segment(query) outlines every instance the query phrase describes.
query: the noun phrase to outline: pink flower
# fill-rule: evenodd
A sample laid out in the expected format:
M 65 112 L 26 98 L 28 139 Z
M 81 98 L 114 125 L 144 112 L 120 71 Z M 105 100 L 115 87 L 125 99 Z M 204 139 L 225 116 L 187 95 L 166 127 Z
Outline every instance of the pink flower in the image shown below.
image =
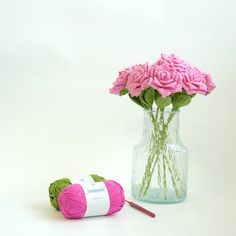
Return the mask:
M 119 72 L 119 75 L 115 82 L 114 81 L 113 86 L 110 90 L 109 89 L 110 93 L 118 95 L 122 89 L 123 90 L 125 88 L 128 80 L 128 77 L 132 68 L 133 67 L 128 67 L 130 68 L 125 68 L 124 70 Z
M 215 84 L 213 83 L 210 75 L 202 72 L 196 68 L 191 66 L 188 62 L 184 61 L 174 54 L 169 55 L 161 54 L 161 58 L 157 62 L 150 66 L 146 63 L 137 65 L 127 68 L 120 72 L 118 77 L 114 83 L 112 88 L 110 89 L 110 93 L 116 94 L 120 94 L 121 91 L 126 88 L 131 96 L 139 96 L 145 88 L 149 86 L 155 89 L 160 93 L 163 98 L 177 92 L 185 91 L 189 94 L 193 94 L 198 93 L 202 94 L 207 95 L 215 88 Z
M 131 95 L 132 96 L 139 96 L 143 90 L 148 84 L 149 80 L 149 66 L 146 62 L 146 64 L 142 64 L 134 66 L 131 70 L 129 74 L 127 83 L 126 87 Z
M 186 73 L 183 74 L 182 83 L 182 85 L 184 89 L 188 94 L 192 94 L 197 93 L 206 95 L 207 91 L 206 79 L 204 75 L 196 68 L 189 68 Z
M 203 78 L 205 79 L 205 83 L 207 88 L 207 90 L 205 94 L 206 95 L 210 94 L 215 88 L 216 87 L 212 80 L 210 75 L 208 74 L 202 73 Z
M 190 66 L 190 64 L 183 60 L 178 57 L 177 55 L 173 54 L 169 55 L 161 54 L 161 60 L 160 58 L 157 62 L 157 66 L 158 65 L 164 66 L 162 67 L 165 68 L 169 71 L 173 71 L 181 73 L 185 72 Z
M 156 63 L 151 66 L 150 74 L 151 76 L 149 84 L 152 88 L 156 89 L 161 95 L 163 97 L 169 96 L 170 94 L 182 91 L 181 78 L 181 74 L 173 70 L 168 69 L 163 65 L 159 65 Z

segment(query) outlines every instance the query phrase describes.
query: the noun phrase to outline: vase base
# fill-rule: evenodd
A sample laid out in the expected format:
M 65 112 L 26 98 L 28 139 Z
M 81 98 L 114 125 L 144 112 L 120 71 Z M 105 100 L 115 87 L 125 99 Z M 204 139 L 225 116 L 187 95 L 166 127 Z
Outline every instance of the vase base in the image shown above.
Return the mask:
M 134 191 L 134 189 L 132 189 L 132 197 L 139 201 L 140 201 L 157 204 L 174 204 L 182 202 L 186 199 L 186 194 L 182 194 L 181 196 L 176 196 L 176 192 L 168 190 L 165 192 L 162 191 L 164 190 L 153 189 L 149 189 L 146 194 L 145 196 L 140 196 L 139 191 Z

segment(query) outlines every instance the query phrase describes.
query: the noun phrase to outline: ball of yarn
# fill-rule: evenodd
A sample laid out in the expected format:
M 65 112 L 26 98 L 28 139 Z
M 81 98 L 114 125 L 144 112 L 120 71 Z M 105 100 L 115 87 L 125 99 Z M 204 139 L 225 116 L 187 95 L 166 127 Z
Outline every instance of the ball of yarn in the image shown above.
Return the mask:
M 49 188 L 49 192 L 50 202 L 52 206 L 53 207 L 57 209 L 58 210 L 59 210 L 58 197 L 62 190 L 70 185 L 71 185 L 71 181 L 67 178 L 63 178 L 58 180 L 57 180 L 50 184 Z
M 105 180 L 105 178 L 101 176 L 94 174 L 89 175 L 93 178 L 94 182 L 101 182 Z
M 87 208 L 87 204 L 85 194 L 83 189 L 81 185 L 79 184 L 72 184 L 64 189 L 59 195 L 58 200 L 61 212 L 65 218 L 72 219 L 81 219 L 85 215 Z M 123 208 L 125 201 L 124 192 L 121 186 L 121 185 L 114 181 L 110 180 L 105 180 L 104 183 L 107 189 L 109 197 L 110 203 L 109 209 L 106 215 L 110 215 L 115 213 L 119 211 Z
M 118 183 L 114 181 L 110 180 L 106 181 L 104 181 L 104 185 L 105 184 L 108 191 L 109 196 L 110 200 L 110 207 L 108 212 L 108 216 L 109 215 L 113 214 L 119 211 L 123 208 L 125 202 L 125 198 L 124 193 L 122 186 Z
M 57 180 L 50 184 L 49 189 L 49 195 L 51 206 L 60 211 L 58 201 L 58 197 L 61 191 L 66 187 L 67 187 L 72 184 L 70 180 L 71 179 L 66 178 L 62 178 L 62 179 Z M 105 180 L 105 178 L 101 176 L 94 174 L 89 175 L 91 176 L 95 183 L 96 182 L 101 182 Z

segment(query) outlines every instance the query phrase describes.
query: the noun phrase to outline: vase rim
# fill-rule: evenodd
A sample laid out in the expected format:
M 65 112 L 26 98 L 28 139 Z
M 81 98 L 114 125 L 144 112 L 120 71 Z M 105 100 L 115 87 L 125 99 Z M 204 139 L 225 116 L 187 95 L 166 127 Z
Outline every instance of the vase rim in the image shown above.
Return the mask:
M 161 111 L 159 110 L 160 113 L 172 113 L 175 114 L 173 113 L 177 114 L 180 113 L 180 110 L 177 110 L 167 109 L 163 111 Z M 144 109 L 144 112 L 148 111 L 155 112 L 158 110 L 155 108 L 153 109 Z

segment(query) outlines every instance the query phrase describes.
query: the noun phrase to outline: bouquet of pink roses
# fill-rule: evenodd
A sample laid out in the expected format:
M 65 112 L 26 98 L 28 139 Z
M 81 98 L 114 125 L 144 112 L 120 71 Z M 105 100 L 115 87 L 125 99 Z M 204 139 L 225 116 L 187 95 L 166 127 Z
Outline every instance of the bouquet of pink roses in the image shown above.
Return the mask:
M 160 59 L 155 63 L 151 65 L 147 63 L 129 67 L 120 72 L 117 80 L 113 83 L 113 87 L 110 89 L 110 93 L 122 96 L 128 93 L 131 99 L 139 105 L 146 109 L 151 108 L 155 100 L 156 105 L 161 109 L 166 107 L 172 104 L 173 109 L 178 109 L 183 106 L 187 105 L 191 102 L 191 98 L 197 93 L 205 95 L 208 95 L 215 87 L 210 75 L 202 72 L 188 63 L 173 54 L 169 56 L 162 54 Z
M 129 67 L 120 72 L 118 77 L 110 90 L 110 93 L 122 96 L 128 94 L 131 100 L 148 111 L 151 121 L 153 124 L 153 129 L 149 147 L 149 156 L 146 164 L 144 173 L 139 191 L 139 196 L 145 196 L 150 184 L 155 166 L 161 164 L 161 156 L 165 151 L 165 146 L 168 135 L 168 128 L 172 120 L 176 113 L 170 111 L 168 119 L 164 120 L 163 117 L 163 112 L 167 109 L 173 111 L 177 111 L 182 107 L 188 105 L 196 94 L 208 95 L 215 87 L 210 75 L 201 71 L 173 54 L 169 55 L 162 54 L 160 59 L 155 63 L 151 65 L 147 63 Z M 179 195 L 178 183 L 179 177 L 174 165 L 170 165 L 170 159 L 163 157 L 162 163 L 164 167 L 169 169 L 172 182 L 176 195 Z M 158 177 L 162 174 L 158 172 Z M 165 169 L 162 173 L 166 173 Z M 166 181 L 164 180 L 164 186 Z

